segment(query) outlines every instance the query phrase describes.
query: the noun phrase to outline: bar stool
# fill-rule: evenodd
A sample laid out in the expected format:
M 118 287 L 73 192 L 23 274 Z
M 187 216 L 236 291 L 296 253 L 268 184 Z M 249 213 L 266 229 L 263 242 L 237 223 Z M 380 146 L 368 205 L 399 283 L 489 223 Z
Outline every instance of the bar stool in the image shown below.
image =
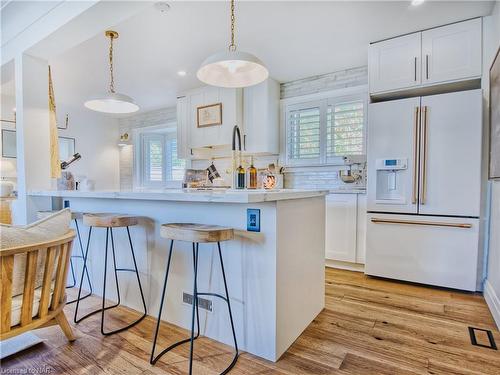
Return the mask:
M 146 304 L 139 275 L 133 246 L 130 233 L 129 226 L 138 225 L 138 217 L 128 215 L 104 213 L 92 214 L 87 213 L 83 215 L 83 223 L 89 227 L 88 239 L 84 257 L 84 270 L 87 270 L 87 260 L 92 231 L 93 227 L 102 228 L 106 228 L 106 240 L 104 260 L 104 272 L 103 285 L 102 308 L 91 312 L 78 319 L 78 310 L 81 299 L 81 289 L 83 281 L 83 273 L 80 285 L 74 317 L 74 322 L 78 323 L 94 314 L 101 312 L 101 333 L 104 335 L 109 335 L 121 332 L 137 324 L 146 317 Z M 106 332 L 104 330 L 105 311 L 119 306 L 121 301 L 120 296 L 120 291 L 118 279 L 118 272 L 134 272 L 136 275 L 140 293 L 144 309 L 144 313 L 140 318 L 124 327 L 114 330 Z M 134 265 L 134 269 L 126 268 L 117 268 L 114 243 L 113 228 L 122 228 L 125 227 L 127 232 L 131 252 Z M 111 239 L 111 245 L 117 293 L 117 304 L 105 307 L 106 295 L 106 284 L 108 251 L 108 242 L 109 236 Z
M 66 286 L 66 288 L 72 288 L 76 286 L 76 280 L 73 259 L 84 259 L 84 253 L 82 241 L 78 223 L 78 220 L 83 218 L 83 213 L 71 211 L 71 220 L 73 220 L 75 224 L 80 250 L 80 255 L 73 255 L 73 251 L 70 257 L 70 267 L 72 279 L 73 280 L 71 284 Z M 59 211 L 56 210 L 45 210 L 37 212 L 37 218 L 42 219 L 55 213 Z M 85 270 L 86 277 L 89 287 L 89 293 L 79 299 L 83 300 L 93 294 L 93 290 L 92 285 L 88 271 L 89 270 Z M 76 298 L 68 302 L 65 304 L 70 304 L 76 302 Z
M 234 341 L 235 353 L 234 357 L 231 363 L 220 375 L 228 373 L 233 368 L 237 361 L 239 354 L 228 291 L 220 243 L 223 241 L 232 240 L 234 236 L 234 232 L 232 228 L 210 225 L 182 223 L 174 224 L 163 224 L 161 227 L 161 236 L 171 240 L 169 254 L 157 322 L 150 359 L 150 363 L 154 365 L 160 357 L 172 349 L 184 343 L 190 342 L 189 374 L 192 375 L 194 340 L 199 337 L 199 325 L 198 296 L 211 296 L 220 298 L 227 303 L 231 327 Z M 155 358 L 154 354 L 161 321 L 161 315 L 164 301 L 173 249 L 174 240 L 192 242 L 194 274 L 193 299 L 191 330 L 191 337 L 187 339 L 182 340 L 171 345 L 162 351 Z M 198 292 L 197 284 L 198 262 L 198 251 L 200 243 L 214 243 L 217 242 L 219 257 L 222 273 L 225 291 L 225 296 L 215 293 Z M 196 311 L 197 329 L 196 337 L 194 334 L 194 325 L 195 313 Z

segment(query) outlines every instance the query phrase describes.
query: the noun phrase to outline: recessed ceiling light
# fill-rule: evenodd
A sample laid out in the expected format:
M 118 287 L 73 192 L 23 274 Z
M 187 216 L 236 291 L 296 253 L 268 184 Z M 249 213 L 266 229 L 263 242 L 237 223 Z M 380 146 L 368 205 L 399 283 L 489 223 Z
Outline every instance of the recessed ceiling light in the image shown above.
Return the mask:
M 412 0 L 411 3 L 412 6 L 418 6 L 424 3 L 425 0 Z
M 159 12 L 163 14 L 166 13 L 171 9 L 170 5 L 166 2 L 164 2 L 160 1 L 160 2 L 155 3 L 155 7 Z
M 187 72 L 183 70 L 181 70 L 177 72 L 178 75 L 182 77 L 183 77 L 187 75 Z

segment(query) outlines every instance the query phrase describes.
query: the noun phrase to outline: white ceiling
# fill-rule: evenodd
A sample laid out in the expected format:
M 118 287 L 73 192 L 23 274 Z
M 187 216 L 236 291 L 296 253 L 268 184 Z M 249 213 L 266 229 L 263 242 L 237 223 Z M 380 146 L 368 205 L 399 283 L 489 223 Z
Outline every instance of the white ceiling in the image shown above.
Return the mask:
M 369 42 L 469 18 L 491 14 L 494 2 L 470 1 L 428 1 L 418 7 L 410 7 L 410 1 L 371 2 L 257 1 L 236 2 L 236 14 L 237 46 L 241 49 L 255 54 L 268 65 L 271 76 L 281 82 L 293 80 L 367 64 L 367 46 Z M 176 96 L 184 90 L 201 86 L 195 75 L 200 62 L 209 55 L 228 46 L 229 8 L 227 1 L 178 2 L 170 2 L 171 10 L 163 15 L 152 5 L 126 21 L 112 27 L 121 34 L 115 45 L 115 78 L 117 90 L 133 97 L 144 110 L 174 105 Z M 79 105 L 89 96 L 106 90 L 108 82 L 107 50 L 109 42 L 100 34 L 61 55 L 51 58 L 57 99 L 59 103 L 70 106 Z M 189 74 L 183 78 L 177 75 L 178 70 L 186 70 Z

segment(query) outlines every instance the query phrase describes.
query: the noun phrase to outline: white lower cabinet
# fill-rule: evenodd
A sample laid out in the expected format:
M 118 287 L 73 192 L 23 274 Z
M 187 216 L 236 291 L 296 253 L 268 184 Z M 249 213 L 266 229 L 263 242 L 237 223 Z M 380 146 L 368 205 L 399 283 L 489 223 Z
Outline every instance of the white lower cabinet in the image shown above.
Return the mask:
M 356 263 L 364 263 L 365 252 L 366 214 L 366 194 L 355 194 L 335 193 L 329 194 L 326 198 L 326 243 L 325 255 L 326 259 L 345 262 Z
M 367 194 L 357 194 L 357 219 L 356 242 L 356 263 L 363 264 L 365 263 L 366 245 L 366 232 L 367 224 L 366 220 L 367 210 Z

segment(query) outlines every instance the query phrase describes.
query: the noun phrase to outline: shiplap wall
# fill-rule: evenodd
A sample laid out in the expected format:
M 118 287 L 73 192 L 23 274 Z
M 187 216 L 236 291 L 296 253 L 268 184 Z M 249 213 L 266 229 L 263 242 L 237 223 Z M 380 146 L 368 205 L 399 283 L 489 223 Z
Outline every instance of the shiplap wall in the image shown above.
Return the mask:
M 315 76 L 284 83 L 281 84 L 281 99 L 317 93 L 343 88 L 359 86 L 368 84 L 368 69 L 366 65 L 361 67 L 353 68 Z
M 367 66 L 363 66 L 311 77 L 281 84 L 281 99 L 300 96 L 343 88 L 367 85 L 368 79 Z M 331 166 L 333 167 L 287 169 L 284 178 L 284 184 L 286 188 L 323 188 L 334 189 L 345 185 L 338 177 L 338 171 L 348 167 L 342 166 Z M 176 107 L 170 107 L 147 112 L 125 118 L 119 120 L 120 135 L 127 131 L 131 137 L 134 129 L 164 124 L 176 120 Z M 129 190 L 133 188 L 134 147 L 131 145 L 120 148 L 120 189 Z M 216 166 L 223 176 L 230 181 L 229 169 L 230 159 L 215 160 Z M 277 163 L 277 156 L 255 158 L 255 167 L 263 167 L 269 163 Z M 193 163 L 193 168 L 204 168 L 209 165 L 209 161 L 197 161 Z M 364 179 L 357 183 L 357 187 L 365 185 Z

